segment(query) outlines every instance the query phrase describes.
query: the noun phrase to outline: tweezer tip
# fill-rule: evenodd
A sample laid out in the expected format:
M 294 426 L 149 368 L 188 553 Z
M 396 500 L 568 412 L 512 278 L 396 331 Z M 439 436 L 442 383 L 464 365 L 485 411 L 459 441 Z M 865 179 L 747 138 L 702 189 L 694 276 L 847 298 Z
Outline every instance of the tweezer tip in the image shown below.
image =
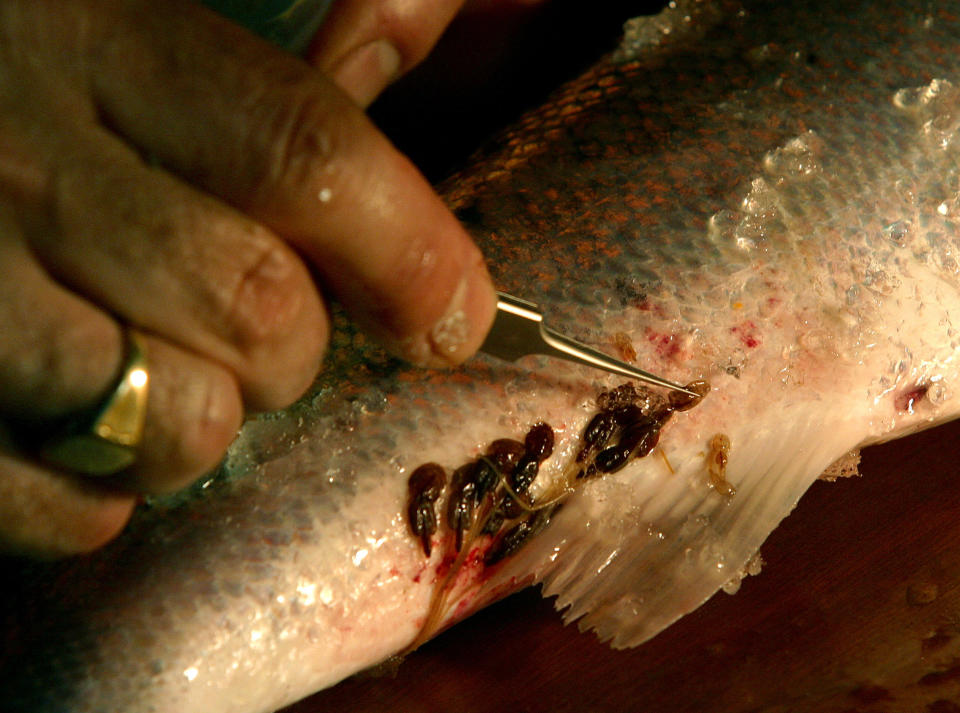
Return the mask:
M 597 369 L 696 397 L 700 395 L 679 385 L 635 367 L 559 333 L 543 324 L 538 304 L 498 291 L 498 311 L 507 321 L 498 320 L 481 349 L 502 358 L 515 358 L 523 354 L 538 353 L 556 356 Z M 509 334 L 497 334 L 498 339 L 491 339 L 497 327 L 505 328 L 509 325 Z M 532 329 L 518 329 L 516 320 L 528 321 Z M 514 343 L 521 335 L 529 341 L 525 344 Z M 509 343 L 509 349 L 504 350 L 504 343 Z

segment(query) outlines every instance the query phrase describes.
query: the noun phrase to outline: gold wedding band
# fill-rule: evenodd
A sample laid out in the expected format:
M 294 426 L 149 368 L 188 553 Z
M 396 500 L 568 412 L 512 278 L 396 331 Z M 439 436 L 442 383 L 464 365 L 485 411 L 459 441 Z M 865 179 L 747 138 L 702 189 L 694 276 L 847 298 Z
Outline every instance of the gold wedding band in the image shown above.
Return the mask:
M 144 337 L 133 329 L 126 329 L 125 362 L 116 385 L 103 401 L 94 408 L 69 418 L 53 437 L 45 441 L 41 449 L 41 456 L 49 463 L 83 475 L 100 476 L 111 475 L 132 465 L 136 460 L 144 429 L 149 383 Z

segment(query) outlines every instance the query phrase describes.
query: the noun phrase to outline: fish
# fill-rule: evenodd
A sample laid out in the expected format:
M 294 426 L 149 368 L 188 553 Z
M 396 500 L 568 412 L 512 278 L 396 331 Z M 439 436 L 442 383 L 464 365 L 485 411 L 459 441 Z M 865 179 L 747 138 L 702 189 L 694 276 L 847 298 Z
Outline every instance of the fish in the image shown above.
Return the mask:
M 289 409 L 249 420 L 217 473 L 181 495 L 148 501 L 118 540 L 94 555 L 53 563 L 3 560 L 1 705 L 11 711 L 272 711 L 410 649 L 490 603 L 536 582 L 569 620 L 617 647 L 638 646 L 759 568 L 762 543 L 824 471 L 851 451 L 943 423 L 959 415 L 956 314 L 960 314 L 960 160 L 960 18 L 950 6 L 849 0 L 814 8 L 792 3 L 676 1 L 658 15 L 629 22 L 619 48 L 505 133 L 440 190 L 484 249 L 499 288 L 536 299 L 551 324 L 568 325 L 571 336 L 703 392 L 698 404 L 681 403 L 578 366 L 533 359 L 515 365 L 479 357 L 455 372 L 418 371 L 385 354 L 342 319 L 336 328 L 328 362 L 310 394 Z M 494 472 L 459 531 L 451 514 L 482 465 Z M 506 461 L 510 449 L 533 463 L 531 480 Z M 593 441 L 597 419 L 614 419 L 613 430 Z M 626 456 L 601 455 L 627 440 L 638 433 Z M 499 511 L 507 523 L 489 525 Z

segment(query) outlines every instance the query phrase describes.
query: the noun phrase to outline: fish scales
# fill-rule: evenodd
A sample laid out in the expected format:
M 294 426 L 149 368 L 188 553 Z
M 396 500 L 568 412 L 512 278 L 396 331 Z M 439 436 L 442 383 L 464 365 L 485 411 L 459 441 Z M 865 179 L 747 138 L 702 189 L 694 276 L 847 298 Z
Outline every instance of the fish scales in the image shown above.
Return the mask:
M 551 322 L 610 352 L 629 344 L 641 365 L 676 381 L 707 378 L 714 389 L 696 409 L 676 415 L 662 431 L 662 456 L 635 461 L 616 474 L 586 481 L 531 543 L 494 568 L 470 557 L 458 572 L 439 627 L 536 579 L 579 624 L 620 646 L 637 645 L 739 578 L 764 539 L 829 462 L 855 448 L 957 416 L 956 332 L 950 315 L 960 313 L 960 236 L 954 223 L 960 192 L 959 20 L 953 9 L 920 3 L 848 2 L 810 9 L 801 3 L 682 4 L 631 26 L 621 49 L 556 94 L 442 189 L 483 246 L 500 287 L 539 300 Z M 555 429 L 557 444 L 532 490 L 535 497 L 562 480 L 601 390 L 619 382 L 575 367 L 533 360 L 517 367 L 480 358 L 452 374 L 407 369 L 341 322 L 328 365 L 312 393 L 291 409 L 247 423 L 219 475 L 178 497 L 149 503 L 117 542 L 92 556 L 51 564 L 4 561 L 4 645 L 0 658 L 4 711 L 271 711 L 410 646 L 426 618 L 435 586 L 449 568 L 452 533 L 441 525 L 428 561 L 405 521 L 406 478 L 419 464 L 434 461 L 453 471 L 498 438 L 519 438 L 541 419 Z M 732 496 L 711 487 L 706 457 L 717 434 L 730 441 L 726 471 Z

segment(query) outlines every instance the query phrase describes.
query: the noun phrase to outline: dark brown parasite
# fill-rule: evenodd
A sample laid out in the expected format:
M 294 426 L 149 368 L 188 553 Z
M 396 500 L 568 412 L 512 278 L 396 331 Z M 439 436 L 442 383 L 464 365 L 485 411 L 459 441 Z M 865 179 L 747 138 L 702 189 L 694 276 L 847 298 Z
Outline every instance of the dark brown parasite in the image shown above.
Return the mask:
M 551 506 L 534 512 L 508 530 L 494 545 L 488 553 L 486 559 L 486 564 L 494 564 L 515 553 L 534 536 L 544 529 L 549 522 L 555 509 Z
M 449 567 L 435 585 L 428 615 L 410 649 L 416 648 L 440 627 L 448 605 L 447 598 L 464 564 L 478 552 L 486 565 L 494 565 L 513 555 L 550 523 L 552 517 L 563 505 L 564 500 L 586 478 L 616 472 L 634 458 L 649 456 L 659 441 L 661 430 L 675 413 L 694 407 L 711 389 L 706 381 L 696 381 L 686 386 L 698 396 L 671 394 L 667 396 L 628 383 L 600 393 L 596 401 L 598 409 L 582 433 L 580 450 L 560 474 L 559 479 L 533 497 L 528 493 L 539 474 L 541 464 L 554 453 L 555 431 L 545 422 L 534 423 L 521 441 L 505 438 L 492 441 L 481 456 L 455 469 L 446 493 L 446 524 L 452 532 L 454 553 Z M 435 502 L 445 493 L 445 475 L 440 465 L 429 463 L 419 467 L 411 476 L 408 515 L 411 529 L 421 540 L 425 554 L 430 556 L 430 541 L 437 528 Z M 710 467 L 711 484 L 720 491 L 732 494 L 732 488 L 723 478 L 727 449 L 720 443 L 715 447 Z
M 496 547 L 498 551 L 514 551 L 510 543 L 521 538 L 525 542 L 532 522 L 544 524 L 533 515 L 552 508 L 559 496 L 546 496 L 546 503 L 536 504 L 527 494 L 538 475 L 541 464 L 553 454 L 556 434 L 548 424 L 539 421 L 529 429 L 522 441 L 506 438 L 492 440 L 481 457 L 458 468 L 454 473 L 447 493 L 446 522 L 453 534 L 455 551 L 461 553 L 467 540 L 483 534 L 495 536 L 507 525 L 509 535 L 502 535 Z M 582 445 L 567 478 L 566 488 L 585 478 L 617 472 L 633 459 L 648 456 L 659 442 L 661 430 L 675 412 L 688 410 L 698 404 L 710 390 L 709 382 L 698 380 L 686 385 L 696 396 L 673 391 L 666 396 L 629 383 L 601 392 L 597 398 L 598 411 L 582 433 Z M 424 464 L 411 475 L 408 514 L 411 529 L 421 540 L 425 554 L 430 555 L 430 538 L 438 529 L 434 505 L 444 492 L 445 474 L 438 464 Z M 711 465 L 711 485 L 728 494 L 732 489 L 723 476 L 723 465 Z M 717 456 L 722 460 L 726 454 L 721 447 Z
M 552 454 L 555 441 L 553 429 L 547 423 L 539 422 L 532 427 L 526 435 L 524 442 L 524 452 L 509 480 L 513 492 L 518 495 L 526 492 L 538 475 L 540 464 Z M 509 499 L 506 506 L 513 509 L 514 515 L 507 512 L 508 517 L 516 517 L 521 513 L 516 509 L 518 505 L 511 506 Z
M 612 412 L 608 411 L 601 411 L 594 416 L 588 424 L 583 434 L 583 439 L 586 446 L 594 446 L 607 442 L 612 436 L 616 425 L 616 421 Z
M 504 438 L 493 441 L 488 447 L 486 455 L 491 464 L 503 475 L 510 475 L 516 468 L 526 449 L 524 444 L 518 441 Z
M 440 496 L 446 483 L 446 475 L 443 468 L 435 463 L 427 463 L 414 470 L 408 481 L 408 522 L 414 535 L 420 538 L 425 555 L 429 557 L 431 553 L 431 536 L 437 531 L 437 515 L 435 509 L 435 503 Z
M 478 496 L 479 485 L 476 475 L 482 462 L 474 462 L 457 469 L 454 473 L 451 480 L 451 491 L 447 509 L 447 522 L 449 526 L 455 533 L 455 550 L 459 552 L 462 546 L 463 534 L 472 527 L 475 515 L 475 508 L 482 496 Z
M 711 388 L 709 382 L 702 380 L 696 380 L 686 385 L 684 388 L 699 395 L 696 398 L 682 392 L 673 391 L 669 393 L 668 400 L 671 408 L 676 411 L 685 411 L 697 405 L 709 392 Z
M 552 454 L 554 446 L 555 440 L 553 429 L 547 423 L 539 422 L 532 427 L 525 436 L 524 445 L 526 454 L 535 458 L 538 462 L 542 462 Z

